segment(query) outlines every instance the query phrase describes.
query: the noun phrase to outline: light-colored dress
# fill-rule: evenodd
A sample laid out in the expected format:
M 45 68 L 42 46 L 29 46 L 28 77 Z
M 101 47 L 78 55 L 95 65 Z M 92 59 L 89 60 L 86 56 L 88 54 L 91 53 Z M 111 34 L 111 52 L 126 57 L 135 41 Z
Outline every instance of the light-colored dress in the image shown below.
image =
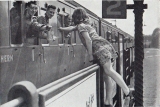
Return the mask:
M 115 50 L 111 44 L 110 43 L 110 42 L 105 39 L 97 34 L 96 30 L 89 24 L 86 24 L 82 23 L 77 26 L 80 37 L 82 41 L 83 42 L 83 38 L 81 34 L 81 32 L 88 32 L 90 37 L 92 41 L 92 49 L 94 58 L 97 60 L 100 65 L 103 65 L 110 60 L 118 58 L 117 57 L 117 55 Z M 85 43 L 83 43 L 83 44 L 85 45 Z

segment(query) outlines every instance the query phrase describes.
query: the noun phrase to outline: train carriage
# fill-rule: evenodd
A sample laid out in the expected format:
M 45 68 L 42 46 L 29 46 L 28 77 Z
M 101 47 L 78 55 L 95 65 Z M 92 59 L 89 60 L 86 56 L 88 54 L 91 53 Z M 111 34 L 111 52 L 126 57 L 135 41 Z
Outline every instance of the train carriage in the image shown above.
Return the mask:
M 1 16 L 0 19 L 0 48 L 1 62 L 0 67 L 1 75 L 1 94 L 0 92 L 1 100 L 1 104 L 7 102 L 7 95 L 12 85 L 18 82 L 26 80 L 29 81 L 35 85 L 37 89 L 42 87 L 57 80 L 59 80 L 65 77 L 73 74 L 80 70 L 84 69 L 93 65 L 88 59 L 88 55 L 84 47 L 81 42 L 77 30 L 69 34 L 70 36 L 69 38 L 67 37 L 68 33 L 60 32 L 57 28 L 61 26 L 66 26 L 65 22 L 67 17 L 72 13 L 75 8 L 79 6 L 84 7 L 74 1 L 38 1 L 38 13 L 35 15 L 39 16 L 44 15 L 47 4 L 51 4 L 57 6 L 57 12 L 49 22 L 52 27 L 51 30 L 53 35 L 51 36 L 49 42 L 46 42 L 46 40 L 41 38 L 29 38 L 30 41 L 32 41 L 32 44 L 28 45 L 25 43 L 27 38 L 24 33 L 26 29 L 24 28 L 23 21 L 24 14 L 25 10 L 25 6 L 26 2 L 22 1 L 20 5 L 20 20 L 18 23 L 20 27 L 19 28 L 18 41 L 16 40 L 17 38 L 13 36 L 12 27 L 17 27 L 16 24 L 11 26 L 11 14 L 12 16 L 11 10 L 13 7 L 13 1 L 1 1 L 0 6 L 1 10 L 0 11 Z M 120 29 L 99 17 L 95 14 L 89 10 L 85 8 L 88 13 L 91 20 L 92 25 L 96 30 L 98 34 L 106 39 L 112 43 L 116 50 L 120 54 L 116 64 L 114 68 L 126 79 L 126 73 L 123 72 L 127 65 L 125 65 L 124 52 L 123 50 L 130 49 L 129 57 L 130 61 L 130 67 L 133 60 L 133 56 L 134 58 L 133 51 L 134 41 L 133 37 L 126 33 Z M 116 90 L 120 97 L 114 99 L 123 99 L 120 90 Z M 89 73 L 84 76 L 81 80 L 88 76 L 93 73 Z M 97 80 L 101 78 L 97 76 L 99 74 L 95 74 Z M 99 100 L 97 96 L 95 98 L 97 102 L 97 106 Z M 96 84 L 95 88 L 100 91 L 97 86 Z M 76 84 L 81 79 L 75 81 Z M 120 104 L 121 102 L 116 103 Z

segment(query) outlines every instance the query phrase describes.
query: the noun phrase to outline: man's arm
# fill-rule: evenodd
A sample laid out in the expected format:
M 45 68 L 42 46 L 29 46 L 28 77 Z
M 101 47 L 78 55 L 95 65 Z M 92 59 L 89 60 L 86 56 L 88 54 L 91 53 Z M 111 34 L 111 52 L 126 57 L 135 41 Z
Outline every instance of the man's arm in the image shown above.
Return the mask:
M 37 22 L 41 24 L 45 24 L 45 18 L 43 16 L 39 16 L 38 18 L 37 16 Z

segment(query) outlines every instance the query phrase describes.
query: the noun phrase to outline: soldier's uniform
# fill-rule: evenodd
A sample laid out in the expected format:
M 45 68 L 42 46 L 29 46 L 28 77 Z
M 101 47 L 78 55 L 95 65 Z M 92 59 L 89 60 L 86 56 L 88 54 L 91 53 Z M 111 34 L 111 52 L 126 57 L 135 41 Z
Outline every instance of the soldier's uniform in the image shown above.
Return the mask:
M 49 18 L 45 13 L 45 16 L 41 16 L 37 17 L 37 21 L 38 23 L 48 25 L 49 23 Z M 41 43 L 43 44 L 47 44 L 49 42 L 45 39 L 41 39 Z M 43 31 L 42 34 L 39 35 L 43 35 L 43 33 L 47 34 L 47 31 Z
M 26 36 L 26 41 L 25 42 L 30 45 L 30 44 L 33 45 L 38 45 L 38 43 L 39 33 L 43 31 L 39 30 L 42 29 L 40 28 L 46 25 L 42 24 L 41 24 L 37 22 L 37 19 L 35 15 L 34 17 L 26 14 L 25 15 L 23 22 L 24 20 L 24 27 L 23 31 L 25 32 Z M 31 19 L 34 18 L 36 19 Z

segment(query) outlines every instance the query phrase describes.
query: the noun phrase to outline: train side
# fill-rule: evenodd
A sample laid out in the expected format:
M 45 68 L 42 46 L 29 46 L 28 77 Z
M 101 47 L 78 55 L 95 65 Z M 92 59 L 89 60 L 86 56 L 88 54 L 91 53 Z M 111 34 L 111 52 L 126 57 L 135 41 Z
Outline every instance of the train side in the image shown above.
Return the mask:
M 64 20 L 66 14 L 72 14 L 75 7 L 80 6 L 77 2 L 57 1 L 39 1 L 38 4 L 39 8 L 38 9 L 38 16 L 44 15 L 45 11 L 44 12 L 45 4 L 52 4 L 56 6 L 58 11 L 57 12 L 50 21 L 50 25 L 52 26 L 52 30 L 54 33 L 55 41 L 51 41 L 48 43 L 43 43 L 44 39 L 38 39 L 39 43 L 27 46 L 24 42 L 25 37 L 22 32 L 20 36 L 22 40 L 20 43 L 13 43 L 11 35 L 10 24 L 10 11 L 13 6 L 13 1 L 1 1 L 0 6 L 1 10 L 0 11 L 1 16 L 0 23 L 0 48 L 1 62 L 0 66 L 1 76 L 1 88 L 0 94 L 1 98 L 1 103 L 7 102 L 7 94 L 10 88 L 13 84 L 17 82 L 26 80 L 31 82 L 38 88 L 75 72 L 93 64 L 88 61 L 88 55 L 84 47 L 81 42 L 77 31 L 71 33 L 71 37 L 66 39 L 67 34 L 59 32 L 58 27 L 60 26 L 64 26 Z M 121 30 L 100 18 L 93 13 L 91 11 L 87 10 L 91 20 L 93 26 L 96 30 L 100 36 L 102 36 L 111 42 L 117 51 L 119 51 L 118 48 L 119 36 L 118 38 L 119 33 L 123 35 L 122 38 L 131 38 L 125 40 L 130 42 L 124 42 L 124 47 L 123 49 L 132 47 L 134 41 L 132 37 Z M 22 2 L 21 9 L 21 17 L 24 13 L 25 2 Z M 19 29 L 23 31 L 24 29 Z

